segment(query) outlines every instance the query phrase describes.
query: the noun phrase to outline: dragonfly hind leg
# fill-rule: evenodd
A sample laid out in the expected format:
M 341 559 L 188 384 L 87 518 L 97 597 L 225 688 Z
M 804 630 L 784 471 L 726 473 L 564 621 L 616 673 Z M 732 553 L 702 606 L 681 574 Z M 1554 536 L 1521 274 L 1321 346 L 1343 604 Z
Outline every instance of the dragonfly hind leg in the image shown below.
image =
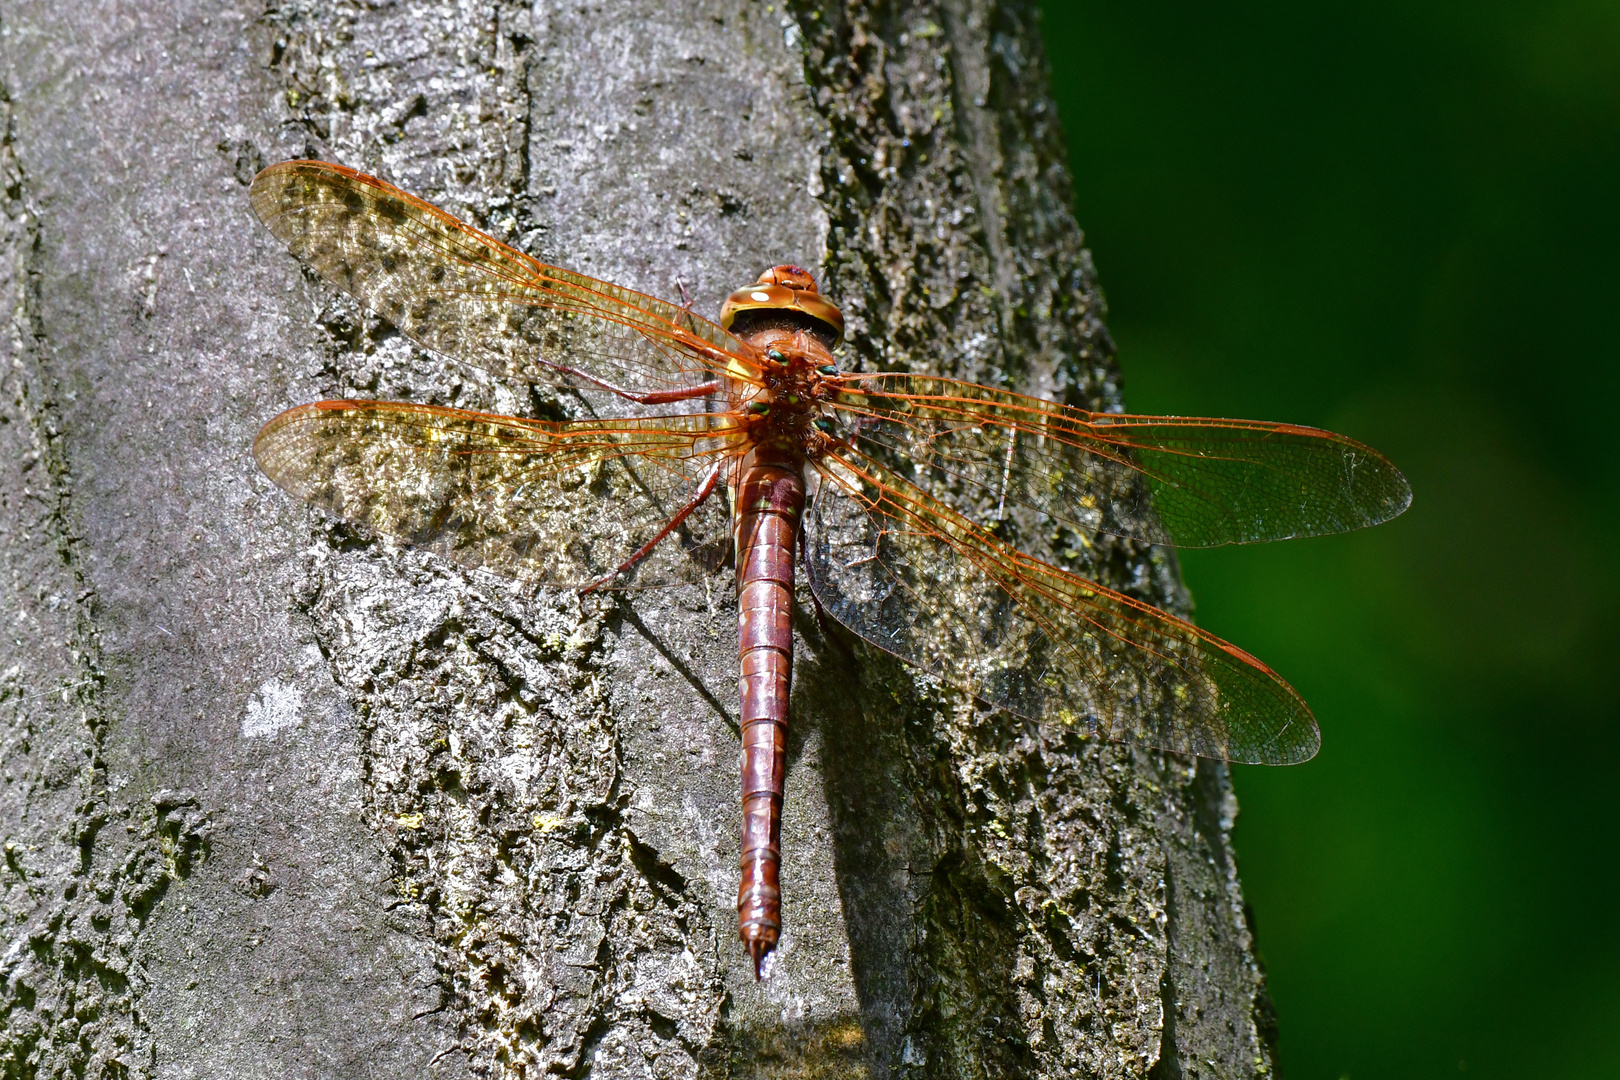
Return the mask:
M 609 587 L 613 582 L 629 572 L 664 540 L 683 524 L 716 490 L 724 460 L 715 463 L 704 477 L 692 498 L 678 510 L 659 532 L 616 568 L 597 580 L 579 589 L 581 595 L 589 594 Z

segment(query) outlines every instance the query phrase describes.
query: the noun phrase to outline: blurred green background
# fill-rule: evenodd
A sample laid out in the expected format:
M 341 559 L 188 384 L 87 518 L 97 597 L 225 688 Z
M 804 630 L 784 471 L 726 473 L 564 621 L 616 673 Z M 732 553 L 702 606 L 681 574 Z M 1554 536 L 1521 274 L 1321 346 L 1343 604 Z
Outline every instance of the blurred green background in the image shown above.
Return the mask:
M 1324 735 L 1320 756 L 1296 768 L 1237 767 L 1238 851 L 1280 1020 L 1281 1074 L 1293 1080 L 1428 1077 L 1620 1077 L 1620 488 L 1620 4 L 1593 0 L 1208 4 L 1159 0 L 1046 0 L 1044 29 L 1076 180 L 1076 211 L 1098 262 L 1132 411 L 1252 417 L 1322 425 L 1374 444 L 1404 469 L 1416 492 L 1412 510 L 1392 524 L 1347 537 L 1185 554 L 1199 622 L 1271 663 L 1314 704 Z

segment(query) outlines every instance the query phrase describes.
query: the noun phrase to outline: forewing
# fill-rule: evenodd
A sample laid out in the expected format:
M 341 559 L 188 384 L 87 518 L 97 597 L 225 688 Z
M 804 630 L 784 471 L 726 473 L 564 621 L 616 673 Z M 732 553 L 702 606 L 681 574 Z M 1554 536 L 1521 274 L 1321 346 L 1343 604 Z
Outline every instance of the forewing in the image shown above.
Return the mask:
M 1406 509 L 1412 493 L 1403 476 L 1384 456 L 1348 438 L 1314 428 L 1246 421 L 1092 413 L 992 388 L 926 376 L 881 374 L 847 377 L 837 401 L 851 439 L 860 450 L 896 467 L 913 462 L 919 482 L 934 492 L 956 492 L 955 505 L 982 522 L 999 520 L 1011 506 L 1029 508 L 1085 530 L 1186 547 L 1200 547 L 1346 532 L 1388 520 Z
M 805 557 L 810 585 L 821 607 L 869 642 L 968 690 L 983 700 L 1039 722 L 1075 727 L 1107 738 L 1205 757 L 1280 765 L 1309 759 L 1319 746 L 1319 731 L 1304 701 L 1281 678 L 1244 652 L 1180 619 L 1022 554 L 873 460 L 852 452 L 840 459 L 824 458 L 820 488 L 807 514 Z
M 256 213 L 275 236 L 325 280 L 349 293 L 425 347 L 504 376 L 533 383 L 591 389 L 601 381 L 636 394 L 676 392 L 712 380 L 729 367 L 734 377 L 751 368 L 750 349 L 717 325 L 669 303 L 537 261 L 463 223 L 451 215 L 380 180 L 331 163 L 292 160 L 264 169 L 251 185 L 251 201 Z
M 692 415 L 659 418 L 551 423 L 414 404 L 370 401 L 325 401 L 292 409 L 266 423 L 254 442 L 259 467 L 280 487 L 338 518 L 445 556 L 465 566 L 488 569 L 519 581 L 580 587 L 602 579 L 663 528 L 692 497 L 705 473 L 728 454 L 729 439 L 718 418 Z M 657 545 L 625 584 L 638 587 L 692 581 L 718 568 L 727 550 L 730 514 L 718 494 L 699 507 L 676 533 Z

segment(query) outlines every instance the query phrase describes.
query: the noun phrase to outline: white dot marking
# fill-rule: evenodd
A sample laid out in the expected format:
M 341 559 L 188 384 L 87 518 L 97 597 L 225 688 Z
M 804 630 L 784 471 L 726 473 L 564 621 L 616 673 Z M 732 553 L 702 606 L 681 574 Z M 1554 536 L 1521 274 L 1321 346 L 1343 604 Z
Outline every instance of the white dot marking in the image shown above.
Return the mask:
M 763 291 L 756 291 L 751 294 L 750 298 L 757 302 L 767 302 L 771 299 L 769 294 Z
M 273 678 L 263 683 L 256 694 L 249 701 L 242 722 L 243 737 L 264 737 L 294 726 L 300 722 L 304 696 L 302 691 L 294 686 Z

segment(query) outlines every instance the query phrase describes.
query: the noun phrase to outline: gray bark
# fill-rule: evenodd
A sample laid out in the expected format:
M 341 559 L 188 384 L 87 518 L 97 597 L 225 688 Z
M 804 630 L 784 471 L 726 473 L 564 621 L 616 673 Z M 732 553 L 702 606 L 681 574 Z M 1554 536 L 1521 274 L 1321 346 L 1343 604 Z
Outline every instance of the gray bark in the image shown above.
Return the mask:
M 701 311 L 778 261 L 818 268 L 850 319 L 850 350 L 861 362 L 939 371 L 1102 408 L 1121 404 L 1096 281 L 1069 207 L 1067 174 L 1032 7 L 967 0 L 885 6 L 697 0 L 508 3 L 501 0 L 111 4 L 8 0 L 0 9 L 4 123 L 0 287 L 11 315 L 0 373 L 0 822 L 0 1075 L 119 1077 L 621 1076 L 1248 1077 L 1270 1072 L 1269 1014 L 1228 843 L 1234 804 L 1224 768 L 1045 732 L 994 714 L 803 614 L 784 840 L 787 932 L 773 977 L 756 986 L 736 938 L 735 606 L 729 583 L 602 603 L 515 588 L 337 526 L 293 503 L 257 473 L 248 448 L 257 425 L 290 404 L 356 393 L 522 412 L 529 399 L 421 353 L 303 272 L 250 217 L 245 185 L 264 162 L 320 156 L 382 175 L 546 259 L 665 297 L 689 289 Z M 1122 543 L 1082 555 L 1079 569 L 1160 604 L 1185 606 L 1170 553 Z

